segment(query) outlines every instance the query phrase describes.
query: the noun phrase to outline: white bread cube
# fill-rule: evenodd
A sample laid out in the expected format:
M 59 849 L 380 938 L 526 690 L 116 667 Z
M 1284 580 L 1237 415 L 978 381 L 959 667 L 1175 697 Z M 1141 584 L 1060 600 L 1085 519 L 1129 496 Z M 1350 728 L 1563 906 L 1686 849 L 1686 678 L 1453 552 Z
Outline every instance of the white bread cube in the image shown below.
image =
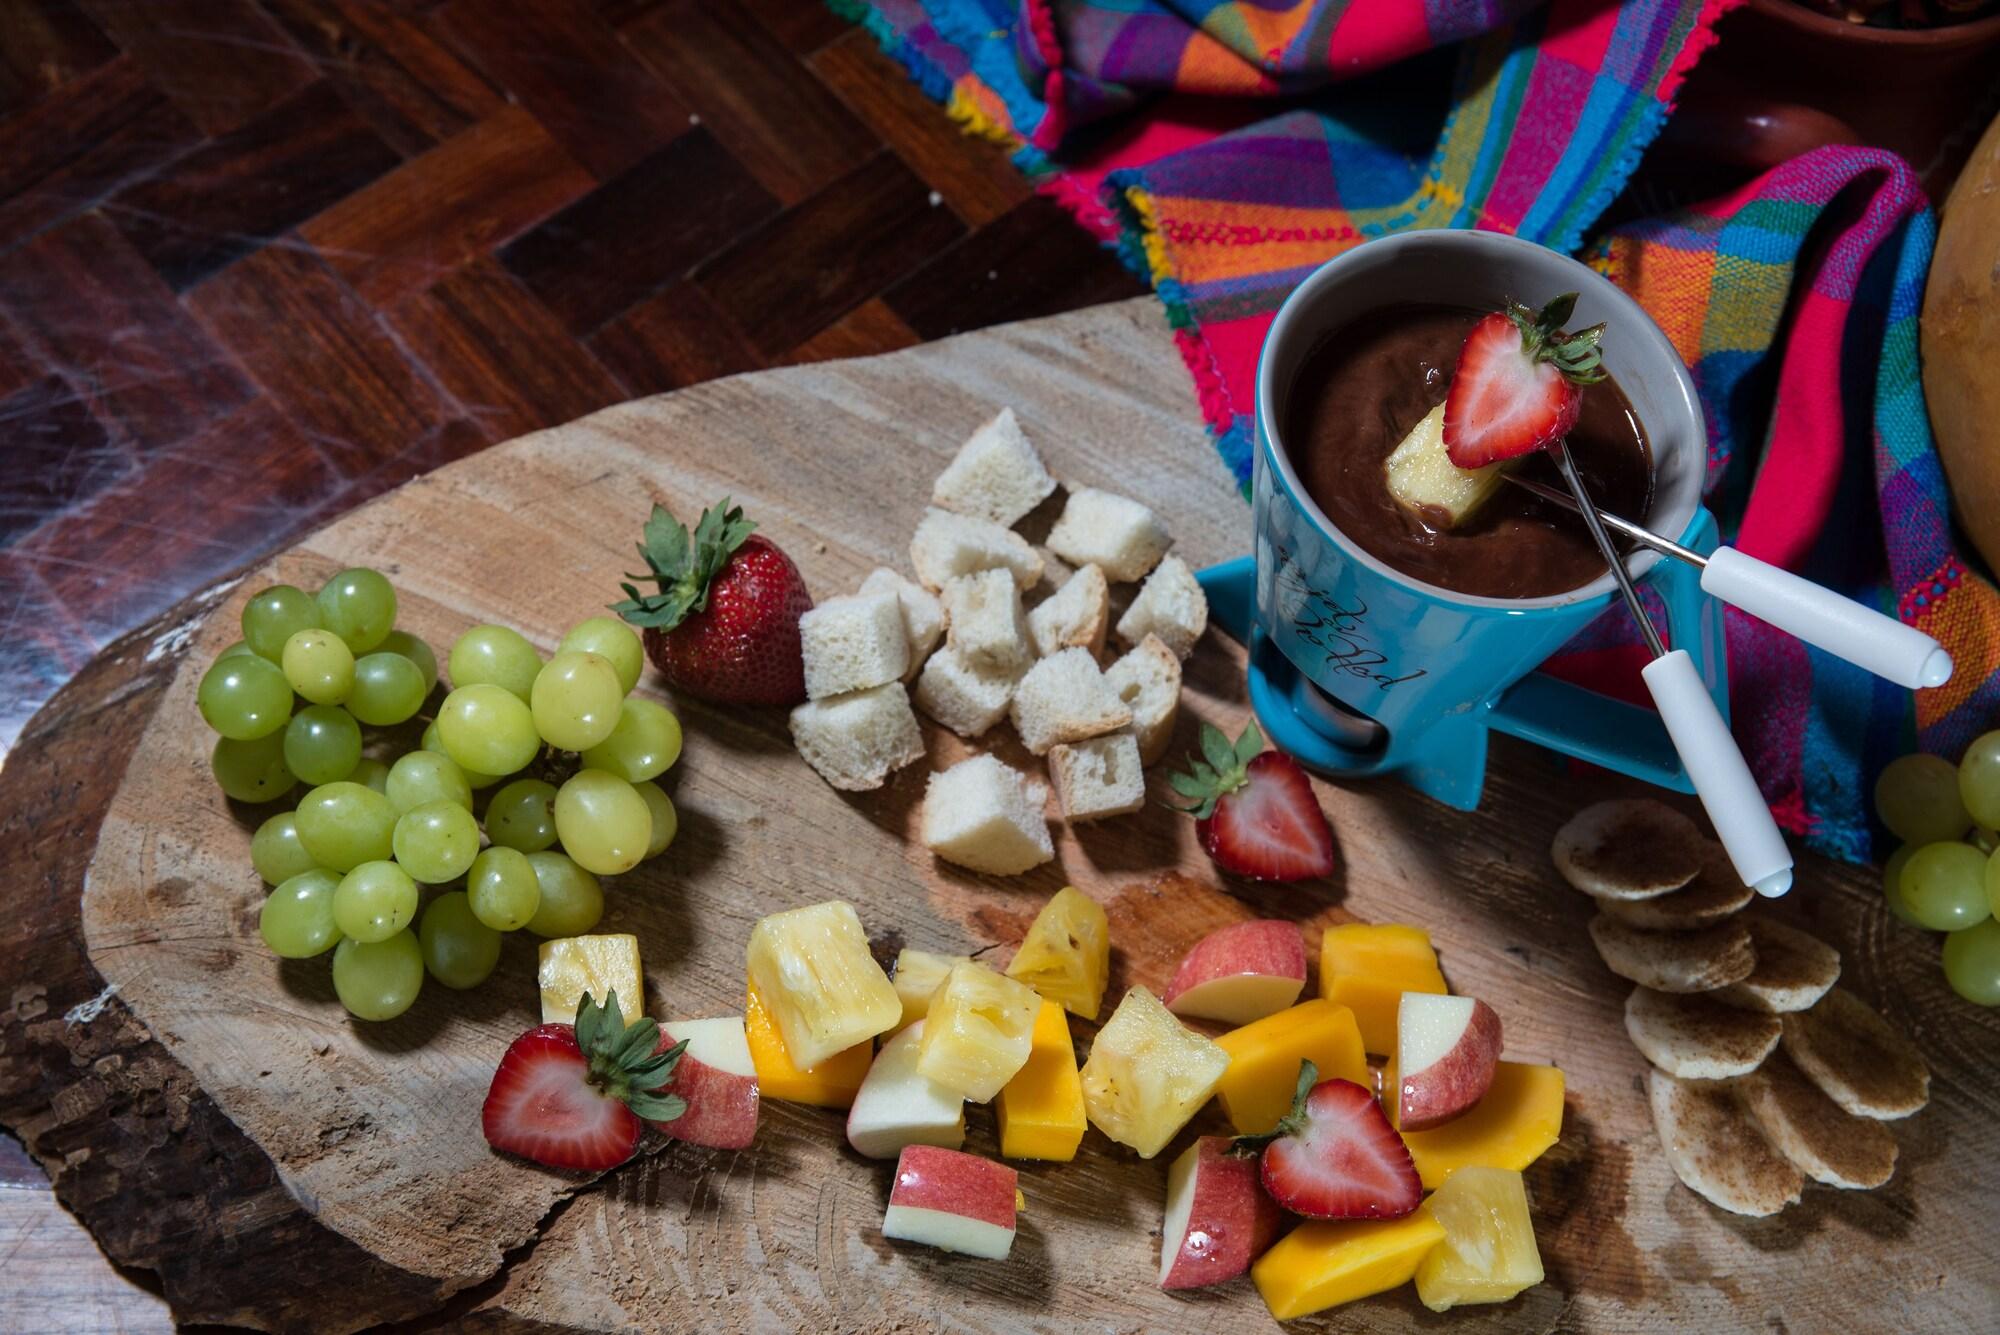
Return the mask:
M 887 567 L 878 567 L 860 585 L 860 594 L 893 594 L 898 600 L 906 639 L 909 646 L 909 663 L 904 676 L 905 681 L 914 678 L 944 632 L 944 610 L 937 597 L 921 586 Z
M 1133 713 L 1130 730 L 1137 740 L 1143 764 L 1150 766 L 1164 757 L 1175 727 L 1181 692 L 1182 667 L 1179 658 L 1157 635 L 1149 635 L 1136 647 L 1112 664 L 1105 672 L 1106 681 Z
M 898 682 L 890 682 L 867 690 L 805 703 L 790 714 L 790 729 L 800 754 L 833 788 L 850 791 L 879 789 L 891 771 L 925 757 L 923 738 L 904 687 Z
M 936 592 L 950 579 L 988 569 L 1006 568 L 1022 589 L 1032 588 L 1042 577 L 1044 560 L 1025 539 L 1010 529 L 991 522 L 930 507 L 920 523 L 911 543 L 912 564 L 920 583 Z
M 1045 755 L 1053 745 L 1113 732 L 1131 722 L 1132 710 L 1121 701 L 1087 650 L 1070 647 L 1037 662 L 1018 683 L 1010 707 L 1011 718 L 1023 743 L 1032 754 Z
M 1062 587 L 1033 610 L 1028 619 L 1035 652 L 1044 657 L 1070 647 L 1082 647 L 1095 656 L 1103 650 L 1109 613 L 1108 583 L 1102 569 L 1088 563 L 1075 572 Z
M 1140 502 L 1095 489 L 1086 488 L 1071 491 L 1060 517 L 1047 538 L 1048 549 L 1073 565 L 1098 564 L 1110 581 L 1127 582 L 1140 580 L 1168 550 L 1173 541 L 1159 517 Z
M 815 701 L 902 680 L 909 664 L 909 646 L 898 598 L 892 594 L 860 594 L 826 599 L 799 618 L 807 697 Z
M 1049 769 L 1062 810 L 1069 821 L 1077 822 L 1136 812 L 1144 805 L 1145 785 L 1138 742 L 1130 733 L 1118 733 L 1052 747 L 1048 757 Z
M 1016 420 L 1012 408 L 1003 408 L 998 415 L 980 427 L 963 445 L 933 486 L 932 504 L 945 510 L 1007 526 L 1015 524 L 1055 491 L 1056 483 Z
M 947 582 L 940 597 L 948 619 L 947 644 L 967 663 L 986 672 L 1019 674 L 1033 656 L 1019 590 L 1006 570 L 995 569 L 955 578 Z
M 998 875 L 1014 875 L 1053 859 L 1054 852 L 1045 814 L 1047 786 L 1011 768 L 988 753 L 970 758 L 929 778 L 921 822 L 922 843 L 941 859 L 970 869 Z
M 964 738 L 978 738 L 1005 716 L 1020 674 L 1016 672 L 997 673 L 983 671 L 966 662 L 956 650 L 949 646 L 933 654 L 926 662 L 915 688 L 916 707 Z
M 1140 591 L 1117 624 L 1117 634 L 1129 646 L 1136 646 L 1149 635 L 1156 636 L 1183 661 L 1188 657 L 1207 626 L 1209 609 L 1205 594 L 1186 562 L 1172 555 L 1165 557 L 1145 581 Z

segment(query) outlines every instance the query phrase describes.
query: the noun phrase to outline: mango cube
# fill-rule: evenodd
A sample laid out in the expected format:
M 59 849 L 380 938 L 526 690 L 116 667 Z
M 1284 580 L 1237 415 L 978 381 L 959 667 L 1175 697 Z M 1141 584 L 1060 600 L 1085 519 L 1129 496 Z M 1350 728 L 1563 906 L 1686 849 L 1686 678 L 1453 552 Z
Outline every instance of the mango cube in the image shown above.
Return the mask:
M 1041 1000 L 1031 988 L 970 960 L 953 966 L 931 998 L 916 1069 L 924 1077 L 972 1102 L 989 1102 L 1028 1061 Z
M 905 947 L 899 953 L 891 981 L 902 1004 L 902 1014 L 891 1034 L 898 1032 L 926 1016 L 933 995 L 955 963 L 969 962 L 969 956 L 948 956 Z
M 1041 909 L 1005 973 L 1033 987 L 1042 997 L 1062 1004 L 1070 1013 L 1096 1021 L 1109 974 L 1109 931 L 1107 915 L 1101 905 L 1073 888 L 1065 886 Z
M 1401 1133 L 1426 1190 L 1439 1190 L 1458 1169 L 1475 1166 L 1522 1171 L 1559 1140 L 1564 1106 L 1564 1078 L 1560 1070 L 1551 1066 L 1503 1061 L 1497 1063 L 1491 1086 L 1473 1107 L 1450 1122 L 1430 1130 Z M 1393 1124 L 1397 1119 L 1397 1074 L 1393 1061 L 1384 1069 L 1383 1104 Z
M 1414 1277 L 1419 1297 L 1430 1310 L 1441 1312 L 1457 1305 L 1504 1302 L 1544 1280 L 1544 1271 L 1533 1230 L 1523 1178 L 1518 1171 L 1470 1165 L 1454 1173 L 1420 1208 L 1441 1223 L 1446 1237 L 1423 1258 Z
M 1421 1209 L 1396 1220 L 1310 1221 L 1299 1226 L 1270 1249 L 1251 1268 L 1252 1279 L 1274 1318 L 1283 1322 L 1400 1286 L 1412 1278 L 1427 1253 L 1445 1237 L 1445 1228 L 1427 1212 Z
M 744 1027 L 760 1096 L 817 1106 L 845 1109 L 851 1106 L 873 1060 L 873 1043 L 865 1040 L 812 1067 L 801 1069 L 790 1057 L 780 1033 L 754 982 L 749 983 Z
M 1291 1107 L 1303 1060 L 1311 1060 L 1321 1080 L 1343 1078 L 1372 1089 L 1372 1080 L 1359 1030 L 1350 1008 L 1323 998 L 1304 1002 L 1222 1035 L 1216 1042 L 1231 1060 L 1215 1092 L 1224 1112 L 1239 1135 L 1269 1133 Z
M 903 1007 L 891 982 L 873 957 L 856 911 L 846 902 L 833 901 L 768 915 L 753 926 L 747 949 L 748 973 L 782 1035 L 789 1058 L 803 1068 L 813 1067 L 842 1051 L 895 1027 Z
M 1322 939 L 1320 963 L 1320 989 L 1322 997 L 1348 1006 L 1353 1011 L 1367 1051 L 1387 1056 L 1395 1053 L 1399 1002 L 1403 992 L 1448 993 L 1426 930 L 1402 924 L 1347 924 L 1328 928 Z
M 1001 1157 L 1066 1162 L 1074 1159 L 1086 1127 L 1082 1089 L 1065 1009 L 1053 1001 L 1043 1000 L 1036 1018 L 1029 1060 L 998 1094 L 995 1105 Z
M 585 991 L 601 1004 L 615 990 L 621 1011 L 630 1020 L 643 1015 L 643 985 L 637 937 L 630 934 L 603 934 L 544 940 L 538 951 L 538 977 L 543 1023 L 573 1023 Z
M 1080 1075 L 1088 1120 L 1114 1141 L 1129 1146 L 1148 1160 L 1159 1153 L 1210 1097 L 1229 1066 L 1230 1056 L 1213 1042 L 1185 1027 L 1147 988 L 1132 987 L 1098 1035 Z

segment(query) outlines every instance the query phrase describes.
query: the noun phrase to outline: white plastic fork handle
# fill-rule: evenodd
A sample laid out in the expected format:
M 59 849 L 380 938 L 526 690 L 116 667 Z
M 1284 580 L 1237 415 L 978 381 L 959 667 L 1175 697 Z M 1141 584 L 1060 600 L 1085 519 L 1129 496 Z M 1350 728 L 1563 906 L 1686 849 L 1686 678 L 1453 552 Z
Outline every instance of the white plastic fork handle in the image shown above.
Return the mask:
M 1641 672 L 1674 745 L 1719 838 L 1744 884 L 1766 897 L 1782 896 L 1791 887 L 1793 859 L 1735 741 L 1686 650 L 1674 650 L 1648 664 Z
M 1905 624 L 1792 573 L 1724 546 L 1710 554 L 1699 583 L 1705 592 L 1807 642 L 1908 689 L 1943 685 L 1952 676 L 1953 660 L 1935 639 Z

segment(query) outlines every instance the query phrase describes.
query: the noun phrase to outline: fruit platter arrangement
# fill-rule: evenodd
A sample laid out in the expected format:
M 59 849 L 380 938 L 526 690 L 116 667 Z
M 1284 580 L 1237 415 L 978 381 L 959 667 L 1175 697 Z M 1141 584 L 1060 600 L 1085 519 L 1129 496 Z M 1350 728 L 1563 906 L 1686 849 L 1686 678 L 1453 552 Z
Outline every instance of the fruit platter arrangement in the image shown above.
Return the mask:
M 1946 985 L 1977 971 L 1899 920 L 1961 927 L 1938 882 L 1987 819 L 1891 820 L 1914 846 L 1886 904 L 1871 875 L 1807 862 L 1789 899 L 1750 906 L 1688 804 L 1500 742 L 1483 810 L 1459 814 L 1389 785 L 1327 785 L 1266 744 L 1243 695 L 1244 649 L 1212 628 L 1195 571 L 1241 552 L 1242 505 L 1205 445 L 1152 307 L 1137 303 L 973 336 L 865 362 L 764 373 L 613 409 L 451 466 L 358 511 L 232 585 L 134 655 L 127 760 L 87 862 L 70 975 L 24 979 L 0 1036 L 12 1089 L 64 1082 L 28 1138 L 69 1143 L 74 1207 L 127 1258 L 158 1269 L 182 1319 L 332 1331 L 421 1318 L 495 1329 L 883 1330 L 1694 1329 L 1975 1328 L 1995 1291 L 1959 1261 L 1989 1254 L 1993 1019 Z M 41 794 L 23 812 L 63 830 L 61 762 L 27 751 Z

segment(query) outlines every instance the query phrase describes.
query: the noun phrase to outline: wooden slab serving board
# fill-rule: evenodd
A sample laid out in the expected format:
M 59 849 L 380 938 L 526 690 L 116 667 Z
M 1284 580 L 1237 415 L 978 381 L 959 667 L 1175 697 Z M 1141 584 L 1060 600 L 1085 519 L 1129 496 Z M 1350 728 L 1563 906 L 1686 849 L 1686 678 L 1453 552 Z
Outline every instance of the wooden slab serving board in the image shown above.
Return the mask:
M 279 556 L 103 670 L 139 683 L 64 717 L 63 729 L 128 728 L 135 738 L 80 884 L 44 870 L 29 894 L 30 929 L 0 939 L 14 1010 L 0 1014 L 0 1111 L 57 1175 L 58 1188 L 119 1259 L 158 1268 L 182 1318 L 332 1330 L 435 1312 L 475 1328 L 768 1331 L 1258 1331 L 1274 1326 L 1247 1281 L 1182 1297 L 1155 1288 L 1162 1189 L 1171 1151 L 1148 1163 L 1092 1132 L 1074 1164 L 1021 1166 L 1027 1208 L 1011 1261 L 979 1262 L 886 1242 L 878 1231 L 891 1169 L 848 1152 L 839 1114 L 767 1100 L 757 1147 L 734 1155 L 673 1144 L 588 1185 L 488 1152 L 477 1119 L 490 1072 L 509 1039 L 536 1019 L 532 938 L 512 937 L 494 979 L 463 995 L 434 985 L 396 1022 L 352 1024 L 332 996 L 326 961 L 276 962 L 254 927 L 263 890 L 247 859 L 254 813 L 231 811 L 209 779 L 194 686 L 251 592 L 277 578 L 309 586 L 344 564 L 380 566 L 402 591 L 402 623 L 441 648 L 482 620 L 513 624 L 544 648 L 612 597 L 650 502 L 687 514 L 728 492 L 797 560 L 817 596 L 850 591 L 873 565 L 902 565 L 933 476 L 967 432 L 1003 403 L 1013 406 L 1061 478 L 1137 494 L 1161 511 L 1195 565 L 1240 553 L 1248 512 L 1207 444 L 1166 326 L 1149 301 L 980 333 L 871 360 L 765 372 L 630 404 L 492 449 L 381 498 Z M 746 933 L 762 913 L 834 897 L 853 901 L 876 941 L 1006 959 L 1045 896 L 1071 882 L 1109 907 L 1114 943 L 1111 1002 L 1133 983 L 1161 988 L 1183 951 L 1210 928 L 1246 916 L 1284 916 L 1318 931 L 1352 917 L 1427 925 L 1454 989 L 1487 998 L 1504 1018 L 1509 1056 L 1561 1065 L 1569 1090 L 1562 1142 L 1528 1173 L 1548 1282 L 1507 1306 L 1432 1316 L 1405 1289 L 1302 1324 L 1326 1330 L 1976 1330 L 1996 1312 L 1996 1023 L 1944 991 L 1932 940 L 1888 920 L 1870 874 L 1804 857 L 1798 891 L 1772 910 L 1843 948 L 1848 982 L 1914 1036 L 1936 1072 L 1930 1109 L 1896 1128 L 1903 1155 L 1892 1184 L 1873 1194 L 1816 1189 L 1778 1219 L 1724 1216 L 1676 1184 L 1657 1148 L 1620 1010 L 1626 989 L 1599 964 L 1584 930 L 1588 905 L 1554 878 L 1549 835 L 1577 806 L 1627 786 L 1523 746 L 1499 745 L 1483 810 L 1460 815 L 1388 783 L 1319 786 L 1342 849 L 1330 883 L 1281 889 L 1223 882 L 1193 841 L 1191 821 L 1160 807 L 1059 842 L 1059 862 L 1017 879 L 974 877 L 935 863 L 910 839 L 926 774 L 968 748 L 929 728 L 930 758 L 871 795 L 835 793 L 792 753 L 781 714 L 741 713 L 677 700 L 688 747 L 671 780 L 683 827 L 669 854 L 610 884 L 603 930 L 638 933 L 656 1016 L 740 1012 Z M 74 832 L 62 791 L 85 791 L 61 736 L 33 729 L 3 780 L 26 816 Z M 1177 754 L 1205 719 L 1234 731 L 1245 717 L 1239 648 L 1213 635 L 1192 660 Z M 991 1117 L 973 1109 L 967 1149 L 994 1152 Z M 71 1010 L 78 979 L 100 976 L 109 993 Z M 74 866 L 35 837 L 36 869 Z M 79 927 L 88 965 L 62 966 Z

